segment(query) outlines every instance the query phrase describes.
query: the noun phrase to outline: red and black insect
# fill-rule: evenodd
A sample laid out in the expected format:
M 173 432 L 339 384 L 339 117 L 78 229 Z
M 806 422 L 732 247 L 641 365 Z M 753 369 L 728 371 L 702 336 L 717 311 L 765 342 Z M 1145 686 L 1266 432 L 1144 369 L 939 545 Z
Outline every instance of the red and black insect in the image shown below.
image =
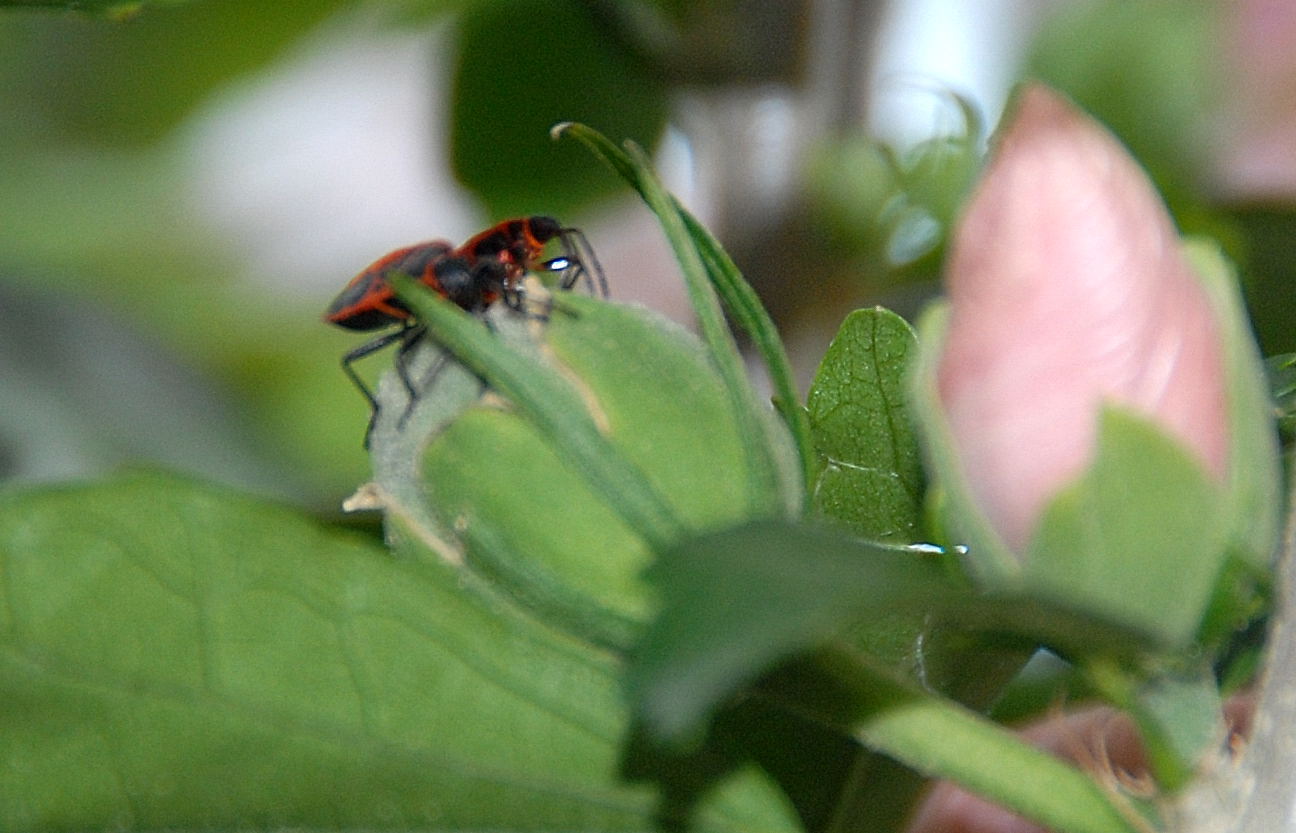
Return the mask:
M 584 275 L 593 290 L 594 284 L 582 258 L 589 258 L 600 292 L 606 297 L 606 279 L 581 231 L 563 227 L 550 217 L 536 216 L 503 222 L 474 236 L 456 250 L 447 241 L 432 241 L 396 250 L 377 260 L 352 279 L 326 310 L 324 320 L 350 330 L 371 331 L 398 325 L 399 329 L 382 335 L 346 353 L 342 359 L 343 370 L 371 404 L 372 413 L 365 439 L 366 448 L 377 414 L 377 399 L 352 367 L 353 362 L 394 344 L 399 344 L 395 366 L 412 406 L 418 395 L 405 366 L 405 357 L 425 331 L 395 294 L 386 276 L 395 271 L 415 278 L 436 293 L 469 312 L 480 315 L 501 298 L 512 309 L 523 311 L 522 280 L 528 271 L 562 271 L 559 286 L 567 290 Z M 564 245 L 565 255 L 546 261 L 539 261 L 545 245 L 557 237 Z
M 404 357 L 422 334 L 424 329 L 395 294 L 386 276 L 393 271 L 414 277 L 433 291 L 470 312 L 481 313 L 506 293 L 507 267 L 498 260 L 486 258 L 471 264 L 464 258 L 453 255 L 451 245 L 443 241 L 432 241 L 397 250 L 379 259 L 356 276 L 334 300 L 325 313 L 325 320 L 348 329 L 370 331 L 395 326 L 400 328 L 380 336 L 346 353 L 342 359 L 343 370 L 363 394 L 376 413 L 377 403 L 374 395 L 352 367 L 352 363 L 392 344 L 400 344 L 395 367 L 412 400 L 416 393 L 404 366 Z
M 607 298 L 608 292 L 605 276 L 583 233 L 578 228 L 564 227 L 554 218 L 540 215 L 507 220 L 475 235 L 454 251 L 472 262 L 484 257 L 493 257 L 508 265 L 510 283 L 518 283 L 527 271 L 558 271 L 563 273 L 558 283 L 561 289 L 570 289 L 583 275 L 589 284 L 590 291 Z M 563 257 L 541 262 L 540 258 L 546 246 L 557 238 L 563 246 Z

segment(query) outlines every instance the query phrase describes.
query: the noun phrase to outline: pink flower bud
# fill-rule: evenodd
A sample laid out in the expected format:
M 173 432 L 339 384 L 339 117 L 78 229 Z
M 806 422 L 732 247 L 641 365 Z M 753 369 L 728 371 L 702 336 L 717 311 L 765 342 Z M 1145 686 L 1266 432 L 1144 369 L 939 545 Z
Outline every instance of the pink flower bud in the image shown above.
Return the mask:
M 960 469 L 973 499 L 1004 543 L 1019 555 L 1026 549 L 1046 502 L 1087 467 L 1094 452 L 1100 406 L 1110 402 L 1144 416 L 1184 443 L 1213 477 L 1224 478 L 1229 449 L 1221 328 L 1205 293 L 1182 254 L 1172 221 L 1144 173 L 1113 136 L 1050 89 L 1035 84 L 1022 90 L 986 171 L 953 235 L 947 272 L 950 318 L 937 370 L 938 393 Z

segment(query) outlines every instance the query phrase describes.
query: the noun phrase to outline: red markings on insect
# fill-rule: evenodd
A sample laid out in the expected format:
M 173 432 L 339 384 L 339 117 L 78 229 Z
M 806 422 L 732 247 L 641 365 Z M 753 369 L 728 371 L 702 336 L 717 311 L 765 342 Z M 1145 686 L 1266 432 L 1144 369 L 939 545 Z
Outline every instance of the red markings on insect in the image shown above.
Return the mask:
M 523 312 L 523 281 L 528 271 L 560 272 L 559 287 L 568 290 L 584 277 L 591 290 L 607 296 L 606 278 L 580 230 L 564 227 L 551 217 L 535 216 L 504 221 L 474 236 L 457 248 L 440 239 L 400 249 L 380 258 L 353 278 L 326 310 L 324 320 L 348 329 L 366 331 L 398 326 L 397 330 L 381 335 L 343 355 L 342 369 L 368 400 L 373 410 L 365 442 L 366 448 L 378 409 L 376 398 L 354 370 L 352 362 L 399 342 L 395 367 L 410 397 L 409 411 L 418 395 L 404 364 L 405 356 L 423 334 L 425 329 L 414 320 L 409 309 L 396 296 L 387 277 L 393 271 L 411 276 L 431 290 L 467 311 L 480 315 L 501 298 L 512 309 Z M 547 261 L 540 261 L 545 247 L 556 238 L 562 243 L 563 255 Z
M 387 278 L 388 273 L 398 272 L 417 279 L 434 292 L 471 312 L 488 306 L 502 293 L 506 271 L 504 264 L 494 261 L 485 261 L 476 269 L 462 257 L 452 256 L 452 247 L 446 241 L 433 241 L 393 251 L 376 261 L 356 276 L 332 302 L 325 314 L 325 321 L 353 330 L 373 330 L 410 320 L 410 311 L 396 296 Z
M 480 258 L 493 258 L 505 264 L 509 282 L 517 282 L 527 271 L 559 271 L 563 273 L 558 286 L 568 290 L 583 276 L 590 281 L 590 289 L 606 297 L 608 293 L 605 278 L 582 232 L 575 228 L 565 228 L 554 218 L 538 215 L 504 221 L 472 237 L 456 250 L 456 254 L 474 261 Z M 543 262 L 539 260 L 546 246 L 555 239 L 561 242 L 565 257 Z M 590 260 L 588 271 L 584 262 Z

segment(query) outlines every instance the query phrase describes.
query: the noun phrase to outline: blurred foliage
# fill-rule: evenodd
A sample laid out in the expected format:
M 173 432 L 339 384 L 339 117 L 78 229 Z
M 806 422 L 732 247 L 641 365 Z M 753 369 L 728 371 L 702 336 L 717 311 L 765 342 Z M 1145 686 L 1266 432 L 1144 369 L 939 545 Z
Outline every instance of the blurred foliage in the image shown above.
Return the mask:
M 665 89 L 644 64 L 619 48 L 579 1 L 571 0 L 499 0 L 474 4 L 459 19 L 451 121 L 452 162 L 458 178 L 482 199 L 490 215 L 498 217 L 535 213 L 569 216 L 595 198 L 609 194 L 618 184 L 606 170 L 591 164 L 587 153 L 573 143 L 553 144 L 548 130 L 558 122 L 577 121 L 597 126 L 602 132 L 651 146 L 664 128 L 666 117 Z
M 100 15 L 110 20 L 121 22 L 132 20 L 149 7 L 171 5 L 189 1 L 187 0 L 0 0 L 0 10 L 7 6 L 22 8 L 42 8 L 71 11 L 94 15 Z
M 807 50 L 807 27 L 812 13 L 810 0 L 789 0 L 779 3 L 756 0 L 588 0 L 586 4 L 624 49 L 650 63 L 658 74 L 674 84 L 703 84 L 765 83 L 791 80 L 800 70 Z
M 0 51 L 12 58 L 0 72 L 0 155 L 11 161 L 0 181 L 0 275 L 11 299 L 35 295 L 27 323 L 44 337 L 13 347 L 5 376 L 6 398 L 17 394 L 16 381 L 26 378 L 50 390 L 42 420 L 26 420 L 10 409 L 0 423 L 6 441 L 30 451 L 7 475 L 45 476 L 89 473 L 124 453 L 313 502 L 337 493 L 362 476 L 364 460 L 330 452 L 349 437 L 362 406 L 351 412 L 332 378 L 333 340 L 315 324 L 314 301 L 291 313 L 262 303 L 256 288 L 232 280 L 241 263 L 238 248 L 205 227 L 189 202 L 187 163 L 177 154 L 176 131 L 215 91 L 270 67 L 285 50 L 341 6 L 341 0 L 288 0 L 267 16 L 263 3 L 229 0 L 148 7 L 128 23 L 106 22 L 93 16 L 8 10 L 0 15 Z M 35 458 L 35 450 L 52 446 L 83 449 L 69 471 Z M 142 340 L 177 366 L 177 371 L 156 372 L 157 359 L 131 347 Z M 282 408 L 298 393 L 310 393 L 312 402 L 279 419 Z M 142 407 L 166 413 L 111 421 L 102 415 L 138 413 Z M 96 363 L 57 358 L 80 351 Z M 56 429 L 70 426 L 77 436 L 59 438 Z
M 62 476 L 95 470 L 127 453 L 329 506 L 365 476 L 366 460 L 359 443 L 366 409 L 336 368 L 336 358 L 355 338 L 319 325 L 325 297 L 271 295 L 239 277 L 248 270 L 238 241 L 222 238 L 192 206 L 192 162 L 183 155 L 190 118 L 227 90 L 270 76 L 329 20 L 367 15 L 368 26 L 434 26 L 446 12 L 468 8 L 459 30 L 462 47 L 443 56 L 456 81 L 452 113 L 475 133 L 459 168 L 491 212 L 542 211 L 566 215 L 615 186 L 611 177 L 576 151 L 549 141 L 548 128 L 556 120 L 579 116 L 651 142 L 664 124 L 664 92 L 596 29 L 583 5 L 429 0 L 362 4 L 348 0 L 286 0 L 273 8 L 248 0 L 134 5 L 138 14 L 123 15 L 124 4 L 63 4 L 87 15 L 10 8 L 0 12 L 0 52 L 11 58 L 0 71 L 0 154 L 12 161 L 0 183 L 0 280 L 20 296 L 38 295 L 33 325 L 48 338 L 21 343 L 8 356 L 4 400 L 44 401 L 45 419 L 28 419 L 21 408 L 0 419 L 0 446 L 15 448 L 0 476 Z M 78 364 L 52 375 L 49 344 L 74 343 L 85 330 L 83 319 L 43 312 L 72 307 L 105 322 L 110 337 L 86 347 L 132 361 L 123 345 L 142 339 L 172 351 L 184 382 L 172 384 L 173 373 L 153 373 L 152 403 L 211 401 L 214 407 L 176 409 L 187 420 L 119 420 L 124 435 L 86 418 L 84 396 L 31 396 L 21 379 L 41 379 L 41 389 L 94 390 L 107 411 L 129 413 L 139 389 L 131 385 L 95 386 Z M 75 457 L 39 459 L 39 448 L 82 449 Z M 213 438 L 221 437 L 220 459 L 261 461 L 259 466 L 221 464 L 213 455 Z M 136 378 L 149 369 L 123 364 L 110 375 Z M 344 284 L 358 264 L 337 264 L 337 287 Z M 166 439 L 148 431 L 166 423 Z
M 958 114 L 961 126 L 947 135 L 937 136 L 903 149 L 858 134 L 822 143 L 810 161 L 808 184 L 816 222 L 835 255 L 865 263 L 867 273 L 879 275 L 882 286 L 901 281 L 930 281 L 938 277 L 951 224 L 981 169 L 985 128 L 976 107 L 969 101 L 952 93 L 948 98 Z
M 1101 0 L 1061 5 L 1039 33 L 1023 71 L 1066 92 L 1121 138 L 1151 175 L 1184 233 L 1213 236 L 1240 265 L 1249 311 L 1265 353 L 1296 352 L 1296 252 L 1291 245 L 1296 215 L 1288 205 L 1236 206 L 1223 202 L 1214 191 L 1212 155 L 1219 151 L 1217 129 L 1228 92 L 1226 57 L 1223 53 L 1222 4 L 1196 0 L 1175 3 Z
M 1219 37 L 1214 4 L 1197 0 L 1173 3 L 1104 0 L 1060 5 L 1037 35 L 1022 76 L 1037 78 L 1067 93 L 1120 137 L 1150 173 L 1181 223 L 1201 198 L 1207 159 L 1210 121 L 1203 117 L 1218 103 L 1224 87 L 1217 62 Z
M 1251 316 L 1265 353 L 1296 352 L 1296 252 L 1290 244 L 1296 227 L 1296 212 L 1285 204 L 1233 205 L 1216 193 L 1214 155 L 1220 151 L 1218 127 L 1228 85 L 1220 5 L 1206 0 L 1166 3 L 1153 0 L 1094 0 L 1059 4 L 1044 16 L 1016 77 L 1039 79 L 1066 93 L 1124 141 L 1151 176 L 1184 233 L 1214 237 L 1239 265 Z M 877 293 L 903 283 L 927 283 L 939 278 L 949 228 L 980 167 L 982 128 L 974 103 L 956 98 L 968 129 L 899 148 L 859 133 L 827 137 L 809 161 L 806 191 L 814 220 L 812 251 L 819 245 L 834 254 L 822 270 L 855 282 L 856 292 Z M 889 294 L 887 304 L 902 309 L 907 301 Z
M 1289 442 L 1296 438 L 1296 354 L 1283 354 L 1271 357 L 1268 361 L 1267 365 L 1274 404 L 1274 413 L 1285 440 Z
M 215 90 L 233 80 L 264 69 L 311 28 L 348 3 L 344 0 L 281 0 L 268 15 L 265 4 L 246 0 L 201 2 L 149 6 L 124 25 L 110 25 L 92 17 L 11 13 L 0 18 L 0 49 L 16 60 L 0 77 L 0 104 L 22 118 L 5 119 L 2 131 L 20 131 L 42 144 L 61 143 L 116 147 L 141 147 L 162 139 Z M 119 2 L 87 4 L 93 6 L 122 6 Z
M 1272 204 L 1225 206 L 1226 215 L 1235 225 L 1241 248 L 1238 256 L 1242 269 L 1243 287 L 1252 321 L 1264 352 L 1270 355 L 1296 352 L 1296 247 L 1291 242 L 1296 239 L 1296 204 Z
M 62 2 L 0 1 L 0 108 L 0 156 L 9 162 L 0 181 L 0 288 L 42 299 L 45 308 L 97 311 L 120 332 L 97 345 L 105 353 L 136 341 L 164 345 L 181 371 L 208 381 L 202 395 L 227 404 L 188 415 L 189 431 L 171 429 L 167 460 L 211 474 L 209 436 L 245 436 L 232 459 L 263 459 L 267 470 L 247 473 L 240 483 L 278 483 L 281 492 L 330 505 L 367 470 L 359 444 L 366 408 L 337 371 L 335 358 L 355 339 L 318 324 L 326 298 L 314 290 L 293 297 L 244 280 L 249 261 L 240 241 L 220 237 L 190 205 L 192 165 L 180 152 L 192 118 L 220 97 L 270 77 L 332 21 L 361 19 L 369 27 L 441 28 L 444 66 L 452 79 L 446 121 L 455 173 L 484 208 L 484 220 L 533 210 L 572 217 L 615 191 L 616 181 L 573 145 L 550 142 L 546 131 L 558 120 L 576 119 L 650 147 L 664 130 L 672 93 L 688 86 L 786 85 L 798 96 L 808 56 L 810 2 L 775 4 L 754 0 L 282 0 L 271 8 L 252 0 L 83 0 Z M 1021 72 L 1052 82 L 1113 128 L 1151 171 L 1185 231 L 1219 237 L 1239 262 L 1256 326 L 1266 352 L 1296 352 L 1292 211 L 1285 206 L 1220 206 L 1206 188 L 1207 125 L 1220 97 L 1217 24 L 1205 0 L 1177 3 L 1099 1 L 1062 4 L 1044 25 Z M 759 236 L 765 248 L 735 255 L 774 274 L 765 302 L 778 310 L 781 296 L 816 315 L 814 325 L 836 329 L 838 308 L 879 299 L 908 314 L 938 278 L 949 227 L 981 164 L 985 126 L 972 103 L 953 98 L 963 125 L 910 147 L 890 147 L 860 132 L 824 134 L 788 199 L 798 204 L 789 228 Z M 53 433 L 32 439 L 26 432 L 88 422 L 75 396 L 56 396 L 49 420 L 0 419 L 0 446 L 66 444 Z M 52 378 L 30 342 L 6 358 L 5 398 L 31 400 L 15 380 L 35 378 L 73 390 L 98 390 L 73 366 Z M 34 323 L 55 343 L 76 339 L 84 327 L 54 318 Z M 116 459 L 118 445 L 90 437 L 88 459 Z M 191 397 L 156 374 L 158 403 Z M 338 263 L 335 284 L 340 287 L 362 263 Z M 129 448 L 149 447 L 148 440 L 119 438 Z

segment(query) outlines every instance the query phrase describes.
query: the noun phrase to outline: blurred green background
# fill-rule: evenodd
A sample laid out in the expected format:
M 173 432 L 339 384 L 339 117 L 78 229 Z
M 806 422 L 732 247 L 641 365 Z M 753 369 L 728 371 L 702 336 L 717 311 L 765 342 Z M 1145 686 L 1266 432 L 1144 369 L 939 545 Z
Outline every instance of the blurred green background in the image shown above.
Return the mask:
M 337 358 L 360 338 L 320 323 L 322 308 L 357 271 L 390 249 L 437 236 L 457 240 L 501 217 L 542 211 L 587 228 L 608 267 L 615 296 L 653 300 L 673 279 L 671 269 L 640 237 L 652 235 L 611 176 L 572 143 L 549 140 L 550 125 L 571 118 L 654 149 L 673 186 L 717 231 L 773 309 L 805 374 L 809 372 L 847 309 L 879 301 L 910 315 L 935 289 L 946 230 L 980 165 L 987 133 L 1013 80 L 1039 76 L 1068 92 L 1118 132 L 1151 171 L 1185 231 L 1216 235 L 1239 262 L 1266 352 L 1296 352 L 1292 188 L 1231 182 L 1228 164 L 1250 110 L 1281 109 L 1282 92 L 1262 90 L 1265 77 L 1296 78 L 1296 70 L 1238 73 L 1236 55 L 1282 55 L 1279 46 L 1252 52 L 1239 19 L 1255 3 L 1161 2 L 760 2 L 756 0 L 323 0 L 194 0 L 188 2 L 0 3 L 0 384 L 0 479 L 19 481 L 78 478 L 139 461 L 187 470 L 329 512 L 365 477 L 365 404 L 338 370 Z M 921 33 L 951 29 L 941 12 L 978 15 L 984 31 L 960 44 L 973 63 L 999 67 L 979 88 L 918 66 L 906 76 L 897 55 L 941 49 Z M 887 106 L 897 90 L 926 103 L 905 131 L 892 123 Z

